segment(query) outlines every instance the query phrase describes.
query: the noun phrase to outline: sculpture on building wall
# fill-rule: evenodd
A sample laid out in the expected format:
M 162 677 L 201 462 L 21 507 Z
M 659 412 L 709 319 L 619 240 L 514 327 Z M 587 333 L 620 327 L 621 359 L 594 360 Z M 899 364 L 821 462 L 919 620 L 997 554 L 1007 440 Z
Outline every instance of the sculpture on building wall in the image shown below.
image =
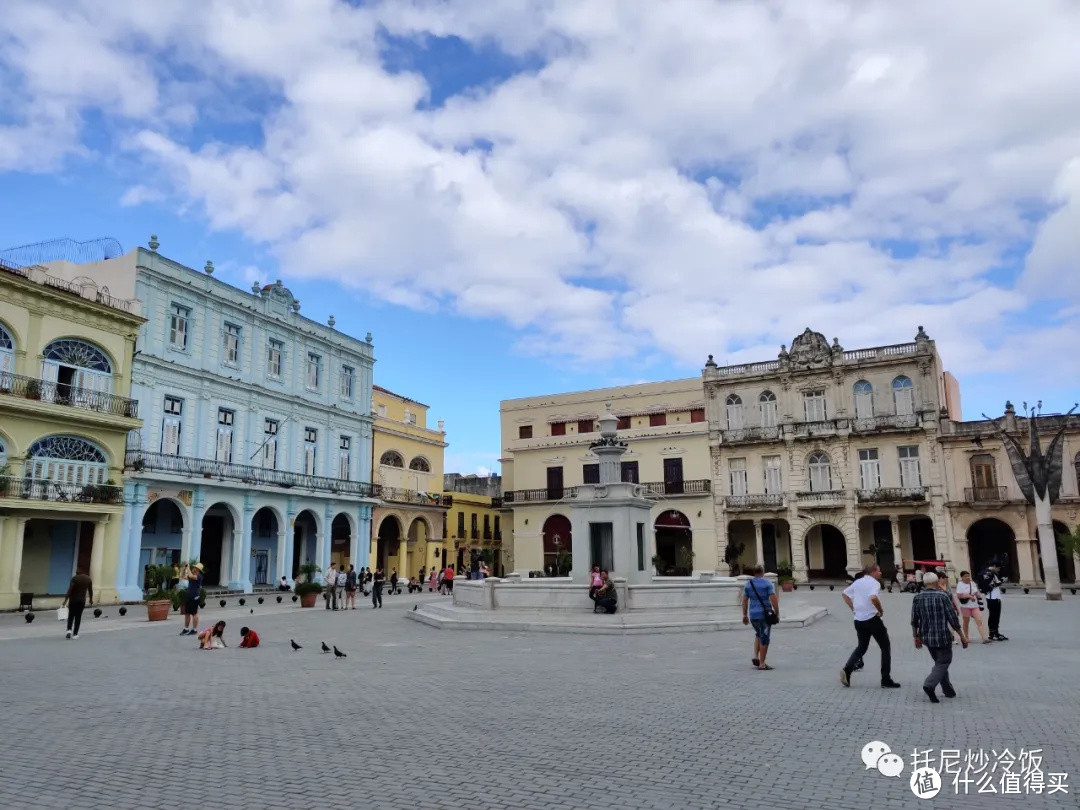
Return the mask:
M 1052 524 L 1052 506 L 1059 498 L 1062 476 L 1063 438 L 1069 417 L 1078 408 L 1075 404 L 1062 421 L 1062 426 L 1051 440 L 1044 455 L 1038 436 L 1038 412 L 1033 408 L 1028 415 L 1029 447 L 1026 455 L 1018 440 L 1008 433 L 1004 424 L 983 415 L 985 419 L 993 423 L 1000 436 L 1019 487 L 1026 500 L 1035 507 L 1039 545 L 1043 568 L 1043 576 L 1047 599 L 1056 601 L 1062 598 L 1055 537 Z M 1006 404 L 1006 422 L 1012 409 L 1011 403 Z M 1041 409 L 1041 401 L 1036 407 Z M 1024 403 L 1025 413 L 1028 406 Z
M 832 364 L 834 357 L 834 351 L 823 334 L 812 331 L 808 326 L 802 334 L 794 338 L 789 352 L 782 349 L 780 357 L 782 361 L 786 360 L 795 368 L 807 369 L 812 368 L 823 368 Z

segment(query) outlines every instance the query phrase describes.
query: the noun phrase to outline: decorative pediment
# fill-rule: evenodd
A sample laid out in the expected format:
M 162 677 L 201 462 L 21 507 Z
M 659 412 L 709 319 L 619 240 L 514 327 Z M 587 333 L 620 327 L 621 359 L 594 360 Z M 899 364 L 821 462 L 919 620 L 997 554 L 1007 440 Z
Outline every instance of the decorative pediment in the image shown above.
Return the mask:
M 299 300 L 295 298 L 289 289 L 283 286 L 282 281 L 279 279 L 273 284 L 266 285 L 261 288 L 261 295 L 266 298 L 273 304 L 290 311 L 299 313 L 300 309 L 300 304 Z
M 812 368 L 823 368 L 831 365 L 833 354 L 832 348 L 823 334 L 812 331 L 808 326 L 803 333 L 793 339 L 790 351 L 786 352 L 787 358 L 793 368 L 801 369 Z M 781 352 L 782 360 L 785 353 Z

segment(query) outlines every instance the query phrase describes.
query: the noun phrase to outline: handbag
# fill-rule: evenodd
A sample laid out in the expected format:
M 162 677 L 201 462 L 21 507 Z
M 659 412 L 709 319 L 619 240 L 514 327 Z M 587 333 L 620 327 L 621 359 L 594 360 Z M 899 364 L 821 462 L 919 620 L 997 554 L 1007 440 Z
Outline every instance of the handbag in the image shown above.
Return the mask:
M 57 620 L 63 622 L 67 620 L 69 614 L 69 610 L 65 605 L 57 609 Z
M 775 625 L 779 623 L 779 617 L 772 607 L 763 600 L 754 585 L 751 579 L 749 583 L 757 599 L 763 608 L 766 622 L 769 625 Z

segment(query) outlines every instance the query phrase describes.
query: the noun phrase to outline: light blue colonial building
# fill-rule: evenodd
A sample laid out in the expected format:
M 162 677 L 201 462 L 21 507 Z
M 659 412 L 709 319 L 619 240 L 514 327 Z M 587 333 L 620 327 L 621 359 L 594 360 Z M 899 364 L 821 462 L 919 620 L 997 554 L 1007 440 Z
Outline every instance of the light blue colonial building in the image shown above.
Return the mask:
M 122 599 L 140 599 L 146 565 L 199 559 L 206 567 L 206 586 L 249 592 L 256 586 L 274 584 L 284 575 L 291 583 L 302 563 L 311 561 L 325 569 L 331 560 L 367 564 L 371 535 L 372 391 L 373 351 L 370 333 L 363 342 L 335 330 L 333 315 L 325 326 L 300 315 L 300 304 L 281 282 L 244 291 L 214 278 L 212 262 L 201 273 L 163 257 L 153 237 L 150 250 L 139 248 L 118 259 L 115 271 L 132 274 L 148 320 L 139 336 L 133 367 L 132 397 L 138 400 L 145 426 L 129 438 L 119 590 Z

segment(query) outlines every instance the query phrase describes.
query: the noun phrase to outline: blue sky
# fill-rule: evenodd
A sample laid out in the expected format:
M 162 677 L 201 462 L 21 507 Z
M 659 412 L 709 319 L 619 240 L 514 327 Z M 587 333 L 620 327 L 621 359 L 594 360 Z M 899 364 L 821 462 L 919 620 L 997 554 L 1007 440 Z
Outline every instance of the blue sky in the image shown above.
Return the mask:
M 729 363 L 770 358 L 807 324 L 850 347 L 909 341 L 922 323 L 961 382 L 966 418 L 1000 413 L 1005 400 L 1043 400 L 1047 411 L 1065 410 L 1080 397 L 1080 275 L 1074 271 L 1080 220 L 1080 58 L 1066 33 L 1080 24 L 1080 11 L 1052 0 L 996 5 L 993 14 L 917 1 L 902 8 L 820 0 L 763 7 L 684 0 L 666 6 L 514 0 L 494 6 L 463 2 L 213 2 L 194 20 L 180 0 L 163 0 L 149 12 L 127 3 L 78 0 L 61 7 L 11 0 L 0 36 L 0 248 L 53 238 L 115 236 L 127 250 L 157 233 L 164 254 L 197 268 L 211 258 L 222 275 L 240 286 L 281 277 L 316 320 L 335 314 L 340 330 L 376 336 L 377 383 L 430 404 L 449 431 L 448 469 L 496 468 L 499 399 L 697 374 L 707 353 Z

